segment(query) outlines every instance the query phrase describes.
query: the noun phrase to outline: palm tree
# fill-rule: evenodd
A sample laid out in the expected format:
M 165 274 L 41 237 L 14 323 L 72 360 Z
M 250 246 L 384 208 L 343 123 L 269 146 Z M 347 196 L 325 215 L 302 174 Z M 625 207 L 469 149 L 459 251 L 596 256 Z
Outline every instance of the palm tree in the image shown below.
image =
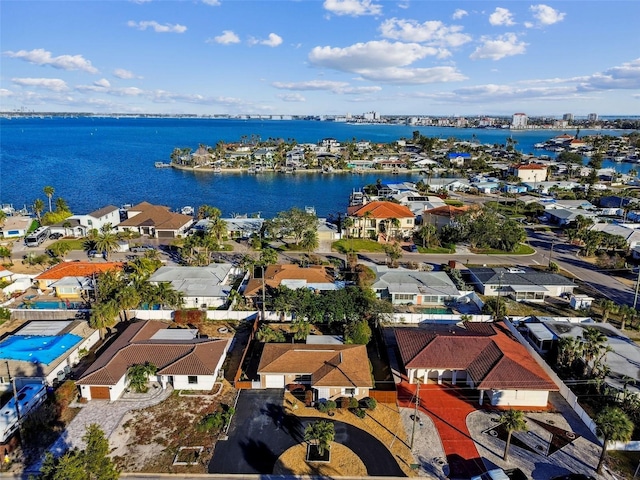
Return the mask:
M 630 319 L 634 318 L 638 315 L 638 311 L 629 305 L 624 304 L 619 306 L 618 311 L 620 322 L 620 329 L 625 331 L 626 325 L 626 321 Z
M 311 326 L 309 322 L 305 320 L 297 318 L 292 324 L 291 329 L 294 333 L 293 339 L 298 340 L 302 340 L 306 339 L 310 332 Z
M 108 232 L 102 232 L 104 233 L 99 233 L 95 241 L 95 249 L 100 252 L 104 252 L 107 261 L 109 260 L 110 254 L 115 252 L 118 250 L 119 246 L 117 238 L 115 234 Z
M 607 336 L 598 329 L 591 327 L 586 327 L 583 331 L 583 353 L 585 366 L 585 370 L 590 367 L 592 367 L 592 363 L 600 354 L 605 347 L 604 345 L 607 340 Z
M 171 282 L 160 282 L 153 288 L 152 293 L 153 297 L 163 308 L 167 306 L 174 309 L 181 307 L 183 303 L 183 295 L 172 287 Z
M 610 406 L 605 408 L 594 418 L 597 428 L 597 434 L 603 437 L 603 446 L 600 458 L 597 467 L 597 473 L 602 473 L 602 468 L 606 455 L 607 445 L 609 441 L 621 441 L 625 442 L 630 440 L 634 429 L 634 425 L 627 415 L 618 407 Z
M 127 285 L 120 289 L 116 293 L 116 300 L 119 306 L 122 311 L 124 320 L 128 320 L 126 311 L 138 307 L 141 301 L 141 296 L 137 289 L 134 285 Z
M 89 326 L 100 331 L 101 335 L 105 328 L 112 327 L 115 323 L 118 311 L 118 307 L 114 301 L 98 302 L 92 306 L 91 314 L 89 320 Z
M 522 411 L 510 409 L 502 414 L 500 418 L 502 425 L 507 431 L 507 439 L 503 456 L 503 460 L 507 461 L 508 457 L 508 453 L 511 441 L 512 433 L 515 431 L 526 431 L 527 429 L 526 420 Z
M 43 190 L 45 195 L 48 197 L 49 207 L 49 212 L 53 211 L 52 210 L 52 198 L 55 191 L 53 187 L 51 186 L 45 186 Z
M 41 214 L 45 207 L 45 205 L 42 199 L 38 198 L 34 201 L 32 208 L 37 218 L 39 223 L 41 222 Z
M 608 299 L 604 299 L 599 302 L 599 305 L 601 310 L 602 318 L 602 322 L 607 323 L 608 318 L 611 313 L 616 313 L 619 307 L 616 303 Z
M 127 371 L 127 378 L 131 389 L 138 393 L 146 393 L 148 390 L 148 386 L 149 376 L 154 375 L 157 371 L 157 367 L 149 362 L 145 362 L 144 364 L 136 364 L 129 367 Z
M 323 456 L 326 450 L 330 450 L 330 443 L 335 439 L 335 430 L 333 422 L 323 421 L 317 421 L 310 424 L 305 428 L 304 437 L 305 441 L 315 443 L 319 455 Z
M 304 232 L 303 237 L 301 241 L 300 246 L 309 253 L 314 250 L 319 246 L 319 243 L 317 231 L 313 230 L 308 230 Z

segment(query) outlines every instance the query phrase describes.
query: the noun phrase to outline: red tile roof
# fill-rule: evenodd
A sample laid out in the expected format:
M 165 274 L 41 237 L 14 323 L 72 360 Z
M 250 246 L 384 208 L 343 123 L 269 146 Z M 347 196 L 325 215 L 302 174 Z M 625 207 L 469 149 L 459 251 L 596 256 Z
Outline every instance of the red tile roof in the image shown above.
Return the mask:
M 349 214 L 354 216 L 363 217 L 367 212 L 371 212 L 371 217 L 377 219 L 386 219 L 395 218 L 399 219 L 404 218 L 414 218 L 415 216 L 409 208 L 405 206 L 391 202 L 381 201 L 373 201 L 362 206 Z
M 424 368 L 465 370 L 474 382 L 477 388 L 482 390 L 493 389 L 503 390 L 518 389 L 558 391 L 557 387 L 542 368 L 520 343 L 508 331 L 504 325 L 497 324 L 465 322 L 464 327 L 435 326 L 429 329 L 397 328 L 395 333 L 402 360 L 406 368 Z
M 123 268 L 123 263 L 119 262 L 61 262 L 36 277 L 35 280 L 58 280 L 67 277 L 89 277 L 95 274 L 102 273 L 106 271 L 115 269 L 120 270 Z
M 148 362 L 158 368 L 157 373 L 161 375 L 212 375 L 220 361 L 221 357 L 225 355 L 229 341 L 225 339 L 205 339 L 199 338 L 191 340 L 152 340 L 151 338 L 157 331 L 168 328 L 168 325 L 158 321 L 145 321 L 131 324 L 98 358 L 76 383 L 82 385 L 114 385 L 125 375 L 128 368 L 133 365 Z

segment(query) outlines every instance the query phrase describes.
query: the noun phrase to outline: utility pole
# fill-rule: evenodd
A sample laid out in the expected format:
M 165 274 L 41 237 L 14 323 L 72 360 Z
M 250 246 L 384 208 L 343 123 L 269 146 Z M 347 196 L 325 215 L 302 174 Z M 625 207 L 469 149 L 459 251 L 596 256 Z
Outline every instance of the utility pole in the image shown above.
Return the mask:
M 414 411 L 411 436 L 410 449 L 413 450 L 414 441 L 415 433 L 415 427 L 417 419 L 418 411 L 418 406 L 420 397 L 419 396 L 420 384 L 420 380 L 416 379 L 417 381 L 417 388 L 416 395 L 414 403 Z
M 554 238 L 551 243 L 551 244 L 548 261 L 548 268 L 550 269 L 552 261 L 552 256 L 555 243 L 555 238 Z
M 636 281 L 635 292 L 634 299 L 633 308 L 636 309 L 638 298 L 640 283 L 640 265 L 638 268 L 638 273 Z

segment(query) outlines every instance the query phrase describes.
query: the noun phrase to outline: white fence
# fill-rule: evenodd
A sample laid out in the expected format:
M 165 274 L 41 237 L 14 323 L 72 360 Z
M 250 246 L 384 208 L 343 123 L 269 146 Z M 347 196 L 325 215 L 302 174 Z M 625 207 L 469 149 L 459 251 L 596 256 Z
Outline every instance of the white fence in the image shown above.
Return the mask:
M 414 324 L 435 322 L 450 323 L 459 323 L 462 319 L 462 315 L 458 314 L 424 314 L 398 313 L 394 313 L 392 317 L 393 319 L 390 323 L 397 324 Z M 464 317 L 470 317 L 470 321 L 475 322 L 489 322 L 494 318 L 490 315 L 468 315 Z
M 258 313 L 257 311 L 244 311 L 222 310 L 206 310 L 206 318 L 209 320 L 228 320 L 249 321 L 254 319 Z M 136 318 L 144 320 L 173 320 L 173 310 L 134 310 L 130 313 Z M 277 314 L 275 318 L 279 318 Z

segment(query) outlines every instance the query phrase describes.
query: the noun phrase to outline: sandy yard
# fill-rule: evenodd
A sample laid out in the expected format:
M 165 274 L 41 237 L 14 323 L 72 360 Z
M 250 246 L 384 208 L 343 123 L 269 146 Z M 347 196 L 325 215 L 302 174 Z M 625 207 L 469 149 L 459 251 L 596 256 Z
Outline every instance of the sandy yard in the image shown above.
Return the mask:
M 222 403 L 233 407 L 236 391 L 225 381 L 221 392 L 216 396 L 217 386 L 209 394 L 196 392 L 175 392 L 166 400 L 160 404 L 143 410 L 130 412 L 122 420 L 110 438 L 111 454 L 120 469 L 131 472 L 196 473 L 206 473 L 219 432 L 214 431 L 202 432 L 196 429 L 197 424 L 208 414 L 214 413 Z M 187 466 L 173 466 L 173 460 L 180 447 L 199 447 L 204 447 L 196 462 Z

